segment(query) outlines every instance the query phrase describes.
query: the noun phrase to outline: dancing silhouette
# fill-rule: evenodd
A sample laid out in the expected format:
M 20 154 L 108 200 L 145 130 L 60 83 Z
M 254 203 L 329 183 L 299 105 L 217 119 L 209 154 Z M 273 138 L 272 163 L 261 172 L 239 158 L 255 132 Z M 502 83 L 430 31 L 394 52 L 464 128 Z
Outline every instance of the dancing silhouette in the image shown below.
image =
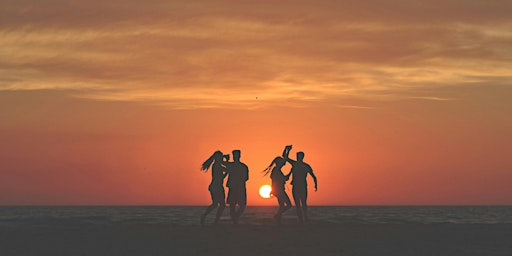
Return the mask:
M 292 148 L 292 144 L 285 147 L 283 154 L 283 158 L 288 161 L 292 166 L 291 172 L 286 176 L 293 175 L 292 183 L 292 192 L 296 208 L 298 218 L 300 223 L 303 223 L 308 220 L 307 213 L 307 197 L 308 193 L 307 188 L 307 174 L 309 173 L 312 177 L 314 181 L 315 185 L 315 191 L 317 191 L 317 179 L 313 172 L 313 171 L 309 164 L 308 164 L 303 161 L 304 157 L 304 152 L 297 152 L 297 160 L 293 160 L 289 158 L 289 153 Z
M 281 157 L 276 157 L 267 168 L 263 171 L 265 176 L 270 173 L 270 177 L 272 182 L 272 194 L 276 197 L 278 201 L 279 207 L 278 211 L 274 217 L 277 223 L 280 224 L 282 215 L 284 212 L 291 208 L 291 203 L 290 199 L 285 190 L 285 182 L 289 179 L 289 175 L 284 175 L 281 169 L 286 163 L 285 159 Z
M 226 167 L 226 171 L 228 175 L 227 187 L 229 188 L 227 202 L 230 206 L 230 214 L 232 219 L 235 224 L 237 224 L 240 217 L 243 213 L 246 207 L 247 202 L 246 189 L 246 182 L 249 178 L 249 171 L 247 165 L 246 165 L 240 161 L 241 154 L 240 150 L 232 150 L 233 162 L 225 161 L 224 164 Z M 237 208 L 237 204 L 238 206 L 238 211 Z
M 219 207 L 217 211 L 214 224 L 218 224 L 220 218 L 225 207 L 225 192 L 223 184 L 225 178 L 227 174 L 226 169 L 223 162 L 223 155 L 221 151 L 216 151 L 201 165 L 201 170 L 206 172 L 211 165 L 212 180 L 208 188 L 212 199 L 212 203 L 201 216 L 200 221 L 201 226 L 204 226 L 205 219 L 208 214 L 216 208 Z

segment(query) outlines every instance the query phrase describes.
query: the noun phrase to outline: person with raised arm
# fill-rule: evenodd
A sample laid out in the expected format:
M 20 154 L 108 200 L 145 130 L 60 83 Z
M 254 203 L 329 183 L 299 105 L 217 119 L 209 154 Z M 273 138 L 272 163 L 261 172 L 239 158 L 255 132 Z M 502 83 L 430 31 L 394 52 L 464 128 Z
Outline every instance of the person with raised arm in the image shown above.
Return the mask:
M 281 157 L 276 157 L 267 168 L 263 171 L 265 176 L 270 173 L 270 177 L 272 182 L 272 189 L 271 194 L 275 196 L 278 201 L 279 207 L 278 211 L 274 217 L 277 223 L 280 224 L 282 215 L 284 212 L 291 208 L 291 203 L 290 199 L 285 190 L 285 184 L 289 177 L 289 176 L 283 174 L 281 169 L 287 162 Z
M 292 192 L 296 208 L 298 219 L 301 224 L 308 220 L 307 211 L 307 198 L 308 194 L 307 185 L 307 174 L 310 174 L 314 181 L 315 185 L 315 191 L 317 191 L 317 178 L 313 172 L 311 166 L 303 161 L 304 157 L 304 152 L 297 152 L 297 159 L 295 160 L 290 159 L 289 156 L 290 151 L 292 148 L 292 144 L 285 147 L 283 154 L 283 158 L 292 165 L 291 172 L 286 176 L 293 175 L 292 182 Z

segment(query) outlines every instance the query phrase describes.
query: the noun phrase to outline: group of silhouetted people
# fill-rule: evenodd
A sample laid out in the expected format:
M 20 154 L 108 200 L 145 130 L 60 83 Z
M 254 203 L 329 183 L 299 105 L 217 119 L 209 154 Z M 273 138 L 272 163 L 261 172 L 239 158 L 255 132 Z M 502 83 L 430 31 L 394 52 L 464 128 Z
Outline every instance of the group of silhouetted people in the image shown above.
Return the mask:
M 227 203 L 230 207 L 230 214 L 233 222 L 237 224 L 246 207 L 247 202 L 246 189 L 246 183 L 249 178 L 248 173 L 248 167 L 240 161 L 241 154 L 240 150 L 232 150 L 233 161 L 230 161 L 230 155 L 225 155 L 220 151 L 215 152 L 201 165 L 201 170 L 207 171 L 211 166 L 212 180 L 208 188 L 212 199 L 212 203 L 201 216 L 200 222 L 203 227 L 207 215 L 216 208 L 218 207 L 214 223 L 217 224 L 226 205 L 224 185 L 224 180 L 227 175 L 228 179 L 227 182 L 228 192 Z M 315 192 L 317 189 L 317 179 L 310 165 L 304 162 L 304 152 L 297 152 L 297 160 L 289 159 L 289 153 L 293 146 L 289 145 L 285 147 L 282 155 L 275 158 L 267 168 L 263 171 L 265 176 L 269 174 L 272 181 L 272 195 L 277 198 L 279 205 L 279 209 L 274 217 L 277 223 L 281 223 L 281 217 L 284 212 L 292 207 L 290 199 L 285 190 L 286 181 L 292 176 L 292 192 L 297 212 L 299 223 L 303 223 L 308 220 L 307 213 L 307 174 L 311 175 L 315 184 Z M 281 169 L 288 162 L 293 166 L 288 174 L 284 175 Z

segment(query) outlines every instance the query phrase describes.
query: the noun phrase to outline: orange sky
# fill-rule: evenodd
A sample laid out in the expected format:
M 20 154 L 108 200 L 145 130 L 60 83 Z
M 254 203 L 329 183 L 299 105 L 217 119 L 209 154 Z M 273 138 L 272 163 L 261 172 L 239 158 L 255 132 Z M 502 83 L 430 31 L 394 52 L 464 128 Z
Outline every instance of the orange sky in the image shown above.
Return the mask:
M 512 102 L 512 25 L 510 1 L 471 2 L 451 1 L 318 1 L 314 4 L 298 1 L 277 3 L 228 1 L 157 1 L 71 2 L 47 1 L 43 4 L 29 0 L 0 2 L 0 204 L 160 204 L 205 205 L 210 203 L 208 189 L 210 174 L 199 172 L 199 165 L 218 149 L 226 153 L 234 149 L 242 149 L 242 159 L 249 167 L 248 197 L 250 205 L 277 205 L 276 199 L 264 200 L 257 195 L 258 186 L 271 181 L 260 173 L 288 144 L 294 144 L 293 155 L 298 150 L 304 151 L 319 180 L 319 191 L 314 193 L 311 186 L 309 202 L 313 205 L 438 204 L 512 204 Z

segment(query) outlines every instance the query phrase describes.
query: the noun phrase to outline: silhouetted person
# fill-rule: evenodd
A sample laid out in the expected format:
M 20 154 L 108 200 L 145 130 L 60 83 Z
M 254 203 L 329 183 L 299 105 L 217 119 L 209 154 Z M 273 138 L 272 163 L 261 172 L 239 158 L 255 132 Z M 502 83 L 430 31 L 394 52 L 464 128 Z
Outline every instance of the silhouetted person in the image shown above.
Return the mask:
M 271 194 L 275 196 L 278 201 L 279 207 L 278 211 L 274 217 L 278 225 L 281 221 L 282 213 L 291 208 L 291 202 L 285 190 L 285 184 L 289 177 L 283 174 L 281 169 L 286 163 L 285 159 L 281 157 L 276 157 L 271 163 L 263 172 L 267 175 L 270 173 L 272 184 L 272 189 Z
M 224 162 L 228 176 L 227 187 L 229 188 L 227 202 L 230 206 L 230 214 L 232 219 L 235 224 L 237 224 L 240 217 L 243 213 L 246 207 L 247 202 L 246 195 L 246 182 L 249 178 L 248 173 L 249 172 L 248 167 L 244 163 L 240 162 L 240 150 L 232 150 L 233 162 Z M 238 210 L 236 209 L 236 205 L 238 205 Z
M 307 197 L 308 193 L 307 188 L 307 182 L 306 178 L 308 173 L 311 175 L 315 183 L 315 191 L 317 191 L 317 179 L 313 172 L 313 171 L 309 164 L 303 162 L 304 156 L 304 152 L 297 152 L 297 160 L 293 160 L 289 158 L 289 153 L 293 145 L 290 145 L 285 147 L 283 154 L 284 159 L 290 163 L 291 163 L 292 167 L 291 171 L 288 175 L 292 174 L 293 178 L 291 184 L 293 185 L 292 192 L 300 224 L 308 220 L 307 213 Z
M 223 184 L 225 178 L 227 174 L 225 171 L 226 168 L 223 164 L 223 155 L 221 151 L 216 151 L 201 165 L 201 170 L 206 172 L 211 165 L 212 180 L 208 188 L 212 199 L 212 203 L 201 216 L 200 221 L 201 226 L 203 227 L 206 216 L 213 210 L 219 206 L 216 216 L 215 220 L 215 224 L 217 224 L 220 218 L 225 207 L 225 192 Z

